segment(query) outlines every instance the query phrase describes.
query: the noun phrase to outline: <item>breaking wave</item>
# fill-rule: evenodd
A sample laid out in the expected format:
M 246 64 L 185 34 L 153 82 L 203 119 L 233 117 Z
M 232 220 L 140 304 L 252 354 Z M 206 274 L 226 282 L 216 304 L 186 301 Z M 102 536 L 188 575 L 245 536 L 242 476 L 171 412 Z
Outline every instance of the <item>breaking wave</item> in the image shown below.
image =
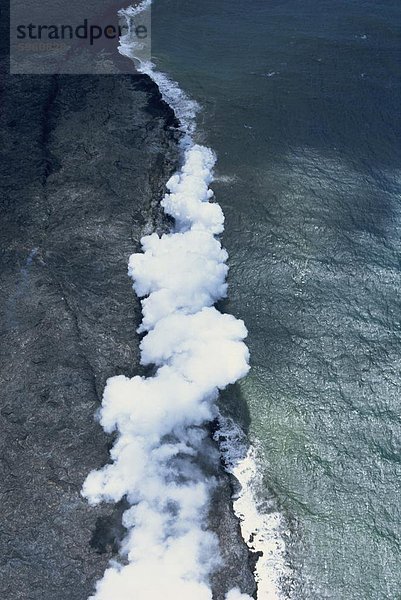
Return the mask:
M 282 515 L 278 512 L 274 502 L 266 500 L 263 481 L 258 468 L 258 458 L 256 448 L 250 444 L 242 430 L 232 419 L 219 415 L 218 421 L 219 427 L 214 436 L 214 440 L 218 443 L 226 471 L 235 477 L 241 487 L 239 493 L 233 496 L 233 505 L 234 511 L 240 523 L 242 535 L 250 550 L 259 555 L 255 568 L 254 574 L 257 585 L 257 600 L 279 600 L 284 598 L 283 587 L 287 588 L 286 598 L 289 598 L 292 584 L 292 573 L 286 562 L 286 549 L 283 535 L 288 534 Z M 260 497 L 264 501 L 258 500 L 258 492 Z
M 156 71 L 151 62 L 141 61 L 138 70 L 149 75 L 158 85 L 163 97 L 174 109 L 183 129 L 182 168 L 165 184 L 168 191 L 161 203 L 165 213 L 174 219 L 174 230 L 160 236 L 155 233 L 141 238 L 142 252 L 130 256 L 129 271 L 135 292 L 141 299 L 143 319 L 139 331 L 145 334 L 140 345 L 142 365 L 154 365 L 154 376 L 114 377 L 107 381 L 99 417 L 105 432 L 118 434 L 110 453 L 111 463 L 87 476 L 82 493 L 92 505 L 102 501 L 117 502 L 125 498 L 130 506 L 123 515 L 123 524 L 127 531 L 120 550 L 121 562 L 113 561 L 97 585 L 92 600 L 154 600 L 159 597 L 168 600 L 212 600 L 210 576 L 220 564 L 217 536 L 207 529 L 209 506 L 215 482 L 198 463 L 208 437 L 207 424 L 219 417 L 222 431 L 217 435 L 230 472 L 244 485 L 244 493 L 234 502 L 245 535 L 269 521 L 255 521 L 257 511 L 250 494 L 250 482 L 234 452 L 238 442 L 223 423 L 216 406 L 219 391 L 246 375 L 249 369 L 249 353 L 244 341 L 247 333 L 244 323 L 230 315 L 220 313 L 213 305 L 227 294 L 227 254 L 217 237 L 224 230 L 224 216 L 210 189 L 216 157 L 209 148 L 194 143 L 192 139 L 198 107 L 169 77 Z M 256 568 L 259 600 L 279 598 L 278 580 L 271 570 L 263 572 L 272 551 L 271 538 L 256 535 L 257 550 L 264 553 Z M 135 46 L 128 32 L 120 41 L 120 52 L 136 60 Z M 130 26 L 134 17 L 151 5 L 150 0 L 146 0 L 138 6 L 120 12 Z M 227 593 L 226 600 L 252 600 L 236 588 Z M 284 550 L 277 535 L 275 553 L 284 561 Z M 250 454 L 247 459 L 255 472 L 256 466 Z M 268 586 L 263 582 L 265 577 L 269 578 Z
M 148 75 L 158 86 L 164 100 L 168 104 L 174 109 L 177 118 L 181 126 L 181 130 L 184 134 L 183 142 L 186 146 L 191 144 L 191 137 L 194 133 L 196 128 L 196 116 L 200 108 L 199 104 L 188 96 L 180 87 L 178 83 L 169 78 L 166 74 L 157 70 L 153 62 L 147 59 L 146 54 L 142 52 L 141 44 L 134 32 L 135 28 L 135 18 L 141 13 L 148 11 L 152 3 L 152 0 L 145 0 L 138 5 L 119 11 L 119 16 L 125 20 L 127 29 L 127 33 L 120 37 L 120 43 L 119 52 L 136 63 L 137 69 L 140 73 Z

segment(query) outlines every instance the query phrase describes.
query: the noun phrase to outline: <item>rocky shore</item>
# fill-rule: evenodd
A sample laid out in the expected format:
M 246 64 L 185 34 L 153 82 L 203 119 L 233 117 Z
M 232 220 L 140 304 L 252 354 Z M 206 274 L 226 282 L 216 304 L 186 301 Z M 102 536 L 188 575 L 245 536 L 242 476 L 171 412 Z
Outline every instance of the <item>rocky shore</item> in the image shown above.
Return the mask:
M 110 440 L 94 419 L 107 377 L 122 373 L 129 376 L 139 373 L 137 326 L 140 320 L 140 308 L 127 275 L 128 256 L 139 248 L 139 238 L 146 232 L 165 228 L 158 204 L 166 181 L 178 163 L 176 119 L 170 108 L 162 101 L 157 86 L 147 77 L 138 75 L 42 76 L 10 76 L 4 72 L 1 108 L 1 174 L 3 190 L 0 233 L 1 258 L 0 443 L 0 596 L 9 600 L 86 600 L 112 557 L 116 557 L 121 536 L 121 508 L 107 505 L 91 508 L 79 494 L 87 473 L 107 463 Z M 221 600 L 228 588 L 241 584 L 243 591 L 255 592 L 249 555 L 232 512 L 229 481 L 215 459 L 214 474 L 220 482 L 213 501 L 210 521 L 220 538 L 225 565 L 214 579 L 215 600 Z

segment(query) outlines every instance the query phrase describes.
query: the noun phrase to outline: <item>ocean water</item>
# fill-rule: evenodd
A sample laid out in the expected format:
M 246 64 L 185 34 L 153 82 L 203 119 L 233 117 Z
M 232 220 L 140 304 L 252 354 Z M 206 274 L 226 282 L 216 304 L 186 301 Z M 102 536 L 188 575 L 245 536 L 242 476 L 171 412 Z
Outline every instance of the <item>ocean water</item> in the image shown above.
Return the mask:
M 258 0 L 154 0 L 152 11 L 153 58 L 157 68 L 174 79 L 201 107 L 195 141 L 214 148 L 217 154 L 216 180 L 212 185 L 226 218 L 223 242 L 230 255 L 229 294 L 221 309 L 244 320 L 249 332 L 247 343 L 251 353 L 251 370 L 248 376 L 222 397 L 222 408 L 240 421 L 257 450 L 259 475 L 264 479 L 257 492 L 269 510 L 278 510 L 286 524 L 286 551 L 295 586 L 292 594 L 283 588 L 283 595 L 301 599 L 381 600 L 401 598 L 401 521 L 400 498 L 401 466 L 401 312 L 400 99 L 400 4 L 394 1 Z

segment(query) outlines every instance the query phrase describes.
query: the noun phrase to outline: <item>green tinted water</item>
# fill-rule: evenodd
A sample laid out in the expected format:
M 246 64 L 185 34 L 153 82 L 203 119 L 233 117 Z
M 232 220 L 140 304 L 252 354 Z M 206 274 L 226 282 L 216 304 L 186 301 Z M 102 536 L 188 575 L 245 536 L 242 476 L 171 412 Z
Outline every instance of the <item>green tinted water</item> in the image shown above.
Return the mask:
M 230 291 L 226 310 L 244 319 L 248 328 L 253 370 L 240 388 L 250 414 L 250 436 L 261 444 L 266 485 L 274 494 L 292 529 L 289 557 L 295 571 L 298 598 L 379 600 L 401 598 L 400 523 L 401 439 L 401 314 L 399 296 L 401 285 L 399 62 L 400 54 L 400 9 L 395 2 L 356 2 L 239 0 L 156 0 L 153 9 L 153 54 L 158 67 L 172 76 L 204 109 L 199 116 L 200 140 L 216 149 L 219 160 L 215 191 L 227 217 L 224 243 L 230 254 Z

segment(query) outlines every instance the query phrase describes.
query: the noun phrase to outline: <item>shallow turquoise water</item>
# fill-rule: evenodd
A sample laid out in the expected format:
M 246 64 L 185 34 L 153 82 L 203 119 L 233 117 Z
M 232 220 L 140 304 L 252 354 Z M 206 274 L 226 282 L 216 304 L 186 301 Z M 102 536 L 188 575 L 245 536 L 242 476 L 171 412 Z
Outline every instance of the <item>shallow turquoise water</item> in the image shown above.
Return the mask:
M 253 366 L 250 376 L 241 383 L 241 395 L 249 411 L 250 436 L 261 442 L 266 488 L 273 492 L 290 526 L 289 558 L 295 571 L 298 597 L 307 600 L 314 598 L 376 600 L 401 598 L 400 522 L 401 440 L 401 316 L 399 293 L 401 288 L 400 139 L 400 89 L 399 76 L 401 8 L 394 2 L 261 1 L 211 0 L 155 0 L 153 11 L 153 54 L 158 67 L 176 79 L 204 108 L 199 116 L 200 140 L 216 149 L 219 160 L 215 191 L 227 217 L 224 243 L 230 254 L 230 292 L 227 310 L 246 320 Z

